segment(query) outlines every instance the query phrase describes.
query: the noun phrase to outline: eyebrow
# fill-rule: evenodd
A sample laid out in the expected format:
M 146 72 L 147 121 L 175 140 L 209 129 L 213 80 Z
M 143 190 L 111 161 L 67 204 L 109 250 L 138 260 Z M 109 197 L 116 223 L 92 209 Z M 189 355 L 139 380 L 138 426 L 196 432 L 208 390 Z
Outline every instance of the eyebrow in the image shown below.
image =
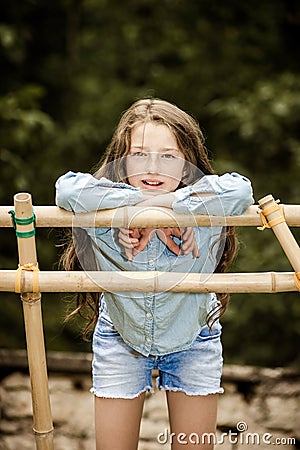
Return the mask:
M 174 151 L 179 152 L 180 150 L 176 148 L 172 147 L 163 147 L 161 148 L 160 149 L 160 150 L 169 151 Z M 141 149 L 148 150 L 149 148 L 149 147 L 133 145 L 133 146 L 130 147 L 130 149 Z

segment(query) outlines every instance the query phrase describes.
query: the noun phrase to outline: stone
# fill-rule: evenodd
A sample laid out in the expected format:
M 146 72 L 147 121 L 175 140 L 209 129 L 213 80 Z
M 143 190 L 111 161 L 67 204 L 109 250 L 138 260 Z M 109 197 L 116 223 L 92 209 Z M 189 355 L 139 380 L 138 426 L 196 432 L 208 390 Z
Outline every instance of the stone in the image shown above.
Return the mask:
M 287 398 L 271 396 L 266 398 L 266 410 L 268 411 L 268 415 L 265 422 L 266 427 L 272 430 L 277 430 L 275 429 L 290 431 L 294 429 L 295 418 L 298 410 L 299 410 L 299 398 Z
M 219 396 L 217 443 L 214 450 L 232 450 L 233 445 L 228 438 L 221 444 L 220 439 L 223 433 L 236 430 L 240 422 L 245 422 L 247 429 L 238 436 L 245 440 L 236 446 L 239 450 L 253 448 L 267 450 L 273 447 L 277 449 L 296 450 L 291 440 L 296 437 L 300 442 L 300 396 L 299 392 L 300 374 L 294 371 L 291 375 L 286 369 L 277 369 L 231 366 L 225 370 L 226 376 L 224 380 L 225 394 Z M 50 397 L 54 426 L 54 450 L 95 450 L 94 409 L 94 397 L 89 391 L 91 383 L 90 373 L 66 373 L 66 367 L 63 374 L 49 372 Z M 15 372 L 0 381 L 0 450 L 32 450 L 36 447 L 32 428 L 33 424 L 29 375 Z M 170 450 L 170 444 L 163 445 L 157 441 L 158 435 L 169 429 L 167 404 L 165 392 L 156 389 L 155 393 L 146 395 L 138 450 Z M 258 445 L 245 442 L 248 432 L 250 440 L 257 433 L 261 439 L 267 432 L 272 438 L 271 444 L 262 442 Z M 244 395 L 243 386 L 249 387 L 250 395 Z M 275 438 L 279 439 L 280 444 L 274 442 Z M 64 358 L 60 357 L 60 366 Z
M 19 419 L 23 419 L 28 417 L 32 417 L 32 410 L 31 395 L 30 391 L 26 390 L 18 390 L 12 391 L 8 390 L 3 394 L 2 401 L 2 414 L 5 418 L 10 420 Z
M 33 435 L 28 433 L 22 433 L 20 436 L 20 434 L 12 436 L 11 435 L 2 437 L 0 443 L 0 450 L 16 450 L 20 449 L 25 450 L 33 450 L 35 447 L 35 441 Z
M 10 375 L 3 379 L 2 383 L 1 383 L 4 389 L 9 390 L 25 390 L 23 389 L 30 391 L 30 380 L 28 375 L 17 372 Z

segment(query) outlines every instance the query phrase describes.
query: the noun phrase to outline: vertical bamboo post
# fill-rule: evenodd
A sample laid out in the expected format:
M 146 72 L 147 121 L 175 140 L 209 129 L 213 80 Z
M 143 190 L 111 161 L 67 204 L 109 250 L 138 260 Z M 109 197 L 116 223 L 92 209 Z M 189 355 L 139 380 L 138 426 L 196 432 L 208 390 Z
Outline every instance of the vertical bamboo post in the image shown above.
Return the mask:
M 53 450 L 53 426 L 51 413 L 45 349 L 41 307 L 41 296 L 40 292 L 32 293 L 26 292 L 22 292 L 21 297 L 23 308 L 27 347 L 27 351 L 32 395 L 33 417 L 33 428 L 37 450 Z M 35 226 L 33 222 L 23 225 L 16 223 L 16 230 L 20 237 L 17 236 L 19 260 L 19 266 L 28 265 L 37 266 L 37 258 L 35 236 L 29 237 L 21 233 L 27 233 L 33 230 Z M 14 196 L 14 201 L 16 222 L 20 219 L 27 219 L 32 217 L 33 213 L 31 195 L 27 193 L 19 193 Z
M 272 195 L 267 195 L 258 201 L 258 202 L 263 213 L 268 220 L 268 224 L 272 229 L 283 249 L 292 266 L 296 273 L 300 273 L 300 249 L 292 233 L 283 217 L 283 213 L 280 207 L 274 199 Z

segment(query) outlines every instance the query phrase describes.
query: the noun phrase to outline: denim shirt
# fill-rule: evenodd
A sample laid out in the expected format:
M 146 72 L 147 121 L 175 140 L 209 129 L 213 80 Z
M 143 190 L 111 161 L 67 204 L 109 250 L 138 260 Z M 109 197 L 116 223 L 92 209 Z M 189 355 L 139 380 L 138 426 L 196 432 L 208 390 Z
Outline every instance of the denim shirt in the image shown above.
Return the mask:
M 136 292 L 116 293 L 106 292 L 102 294 L 114 326 L 128 345 L 143 355 L 161 355 L 188 349 L 206 324 L 207 313 L 217 304 L 216 294 L 206 293 L 171 292 L 147 293 Z M 178 281 L 190 272 L 212 274 L 218 264 L 224 243 L 221 226 L 203 227 L 194 226 L 195 239 L 198 245 L 200 257 L 196 259 L 192 254 L 175 256 L 155 234 L 145 249 L 136 255 L 132 262 L 127 259 L 123 248 L 116 239 L 117 230 L 110 228 L 86 228 L 85 230 L 90 237 L 98 269 L 104 271 L 146 271 L 175 272 L 179 273 Z M 206 175 L 194 184 L 174 191 L 175 197 L 171 208 L 176 212 L 188 214 L 231 215 L 241 215 L 253 202 L 251 183 L 248 179 L 236 173 L 220 175 Z M 68 172 L 56 181 L 56 205 L 65 209 L 78 213 L 138 204 L 142 199 L 142 194 L 139 189 L 123 183 L 115 183 L 105 178 L 97 179 L 89 174 Z M 174 236 L 174 241 L 180 245 L 180 240 Z M 202 197 L 194 194 L 207 194 Z

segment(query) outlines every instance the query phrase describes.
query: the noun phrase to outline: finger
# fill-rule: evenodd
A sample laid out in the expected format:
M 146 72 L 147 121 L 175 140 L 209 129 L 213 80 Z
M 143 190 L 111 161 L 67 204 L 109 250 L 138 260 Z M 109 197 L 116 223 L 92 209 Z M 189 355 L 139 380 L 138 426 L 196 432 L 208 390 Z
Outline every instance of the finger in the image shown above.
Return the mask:
M 169 237 L 171 233 L 171 232 L 169 228 L 158 228 L 160 229 L 156 229 L 156 233 L 159 239 L 166 245 L 168 235 Z
M 118 235 L 119 243 L 125 247 L 128 248 L 134 247 L 134 246 L 138 245 L 139 241 L 139 240 L 135 238 L 131 238 L 128 234 L 129 233 L 124 233 L 120 231 Z
M 129 261 L 133 261 L 134 256 L 145 248 L 151 238 L 152 238 L 153 228 L 139 229 L 124 228 L 120 228 L 118 235 L 119 242 L 124 248 L 125 254 Z
M 181 251 L 180 247 L 176 244 L 170 236 L 167 236 L 165 245 L 166 245 L 168 249 L 176 255 L 179 256 L 181 255 Z
M 189 236 L 194 234 L 194 231 L 192 227 L 180 227 L 181 236 L 183 240 L 187 240 L 189 237 Z
M 139 242 L 137 246 L 135 246 L 133 253 L 134 256 L 138 253 L 144 250 L 152 238 L 153 237 L 154 229 L 152 228 L 146 228 L 141 230 L 141 236 L 139 240 Z
M 197 243 L 195 239 L 195 236 L 194 231 L 192 227 L 187 227 L 183 233 L 183 239 L 182 248 L 185 254 L 192 252 L 193 256 L 199 259 L 200 255 Z
M 133 234 L 135 230 L 133 229 L 121 227 L 120 229 L 119 227 L 119 234 L 121 234 L 121 235 L 129 237 L 129 236 L 134 237 Z
M 133 252 L 133 248 L 139 244 L 140 229 L 133 229 L 121 228 L 119 234 L 120 242 L 123 246 L 125 251 L 126 256 L 129 261 L 133 261 L 134 257 Z
M 185 232 L 182 239 L 182 244 L 181 246 L 184 252 L 188 252 L 188 253 L 193 250 L 195 239 L 194 233 L 186 232 Z
M 194 245 L 192 253 L 195 258 L 200 258 L 200 252 L 197 244 L 195 241 L 195 245 Z
M 120 228 L 120 232 L 125 236 L 128 236 L 128 238 L 133 239 L 139 239 L 141 235 L 141 229 L 136 228 L 134 229 L 128 228 L 130 229 L 124 228 Z
M 125 253 L 127 257 L 128 260 L 132 262 L 133 260 L 134 255 L 133 254 L 133 250 L 131 249 L 125 249 Z
M 167 233 L 171 233 L 171 230 L 161 229 L 157 229 L 156 232 L 159 239 L 165 244 L 168 249 L 176 255 L 178 256 L 181 254 L 181 250 L 179 246 L 175 243 L 171 236 L 172 235 Z
M 130 237 L 139 239 L 141 235 L 141 229 L 137 228 L 132 229 L 130 228 L 128 229 Z
M 181 231 L 185 229 L 183 228 L 175 227 L 171 227 L 173 228 L 170 228 L 171 234 L 176 237 L 180 239 L 182 238 L 183 231 Z
M 171 236 L 176 237 L 180 239 L 181 239 L 181 231 L 179 227 L 170 227 L 166 228 L 159 228 L 155 231 L 158 233 L 161 233 L 161 237 L 164 233 L 165 236 Z
M 133 228 L 127 228 L 121 227 L 119 230 L 119 231 L 122 235 L 127 236 L 133 238 L 139 238 L 141 233 L 140 229 L 136 228 L 132 229 Z
M 118 233 L 118 237 L 124 240 L 129 240 L 129 234 L 131 230 L 124 228 L 120 228 Z

